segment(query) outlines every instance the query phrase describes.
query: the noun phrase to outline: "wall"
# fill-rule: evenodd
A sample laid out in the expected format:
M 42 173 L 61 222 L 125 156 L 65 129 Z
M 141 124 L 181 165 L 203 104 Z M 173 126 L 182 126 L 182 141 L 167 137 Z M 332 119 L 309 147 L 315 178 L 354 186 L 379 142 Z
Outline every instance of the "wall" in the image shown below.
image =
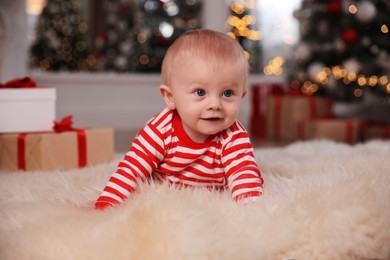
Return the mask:
M 27 21 L 25 11 L 25 1 L 5 0 L 0 0 L 0 82 L 4 82 L 12 78 L 17 77 L 25 76 L 27 65 L 27 50 L 28 46 L 26 32 Z

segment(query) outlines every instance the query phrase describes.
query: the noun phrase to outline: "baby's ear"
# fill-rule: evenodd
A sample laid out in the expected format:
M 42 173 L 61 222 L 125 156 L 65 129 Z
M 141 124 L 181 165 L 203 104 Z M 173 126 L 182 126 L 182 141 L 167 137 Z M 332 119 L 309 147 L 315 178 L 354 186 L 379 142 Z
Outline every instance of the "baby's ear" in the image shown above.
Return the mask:
M 166 104 L 168 108 L 172 110 L 175 109 L 175 104 L 172 93 L 171 88 L 168 86 L 163 84 L 161 85 L 160 86 L 160 93 Z
M 243 99 L 246 95 L 247 93 L 247 89 L 245 86 L 243 93 L 242 92 L 242 97 Z

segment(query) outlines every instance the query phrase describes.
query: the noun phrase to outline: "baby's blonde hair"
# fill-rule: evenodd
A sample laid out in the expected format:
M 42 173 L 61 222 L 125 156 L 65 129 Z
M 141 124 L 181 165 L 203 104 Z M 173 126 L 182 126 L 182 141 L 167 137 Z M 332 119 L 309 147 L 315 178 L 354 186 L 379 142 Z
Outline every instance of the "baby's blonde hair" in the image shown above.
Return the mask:
M 249 69 L 249 65 L 241 45 L 235 40 L 226 34 L 206 29 L 201 29 L 195 30 L 188 31 L 179 37 L 169 48 L 164 58 L 161 71 L 164 84 L 169 85 L 172 77 L 174 73 L 173 69 L 178 58 L 211 60 L 222 65 L 236 66 L 238 71 L 242 69 L 243 77 L 246 81 Z

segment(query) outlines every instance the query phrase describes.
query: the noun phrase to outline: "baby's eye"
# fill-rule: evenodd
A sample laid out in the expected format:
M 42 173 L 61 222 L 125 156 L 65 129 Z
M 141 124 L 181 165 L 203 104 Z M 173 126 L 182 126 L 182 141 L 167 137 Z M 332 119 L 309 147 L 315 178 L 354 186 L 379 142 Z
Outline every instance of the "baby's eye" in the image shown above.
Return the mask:
M 202 89 L 197 89 L 195 92 L 196 95 L 199 96 L 204 96 L 205 95 L 205 91 Z
M 227 97 L 231 97 L 233 95 L 233 91 L 231 90 L 227 90 L 223 92 L 223 96 Z

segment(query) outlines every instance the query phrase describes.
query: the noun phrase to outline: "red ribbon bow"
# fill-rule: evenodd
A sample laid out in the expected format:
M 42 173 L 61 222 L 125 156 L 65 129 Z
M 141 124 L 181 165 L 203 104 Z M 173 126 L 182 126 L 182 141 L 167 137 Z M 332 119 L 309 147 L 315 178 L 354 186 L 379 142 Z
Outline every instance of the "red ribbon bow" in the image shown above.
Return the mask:
M 71 115 L 64 117 L 60 122 L 54 121 L 54 123 L 53 130 L 60 133 L 66 131 L 72 131 L 77 130 L 72 127 L 73 123 L 73 120 Z
M 54 122 L 53 130 L 58 133 L 69 131 L 75 131 L 77 134 L 78 149 L 79 167 L 83 167 L 86 166 L 87 162 L 87 152 L 86 135 L 85 130 L 81 129 L 73 128 L 73 119 L 72 115 L 69 115 L 65 117 L 59 122 L 55 121 Z
M 35 80 L 30 77 L 23 77 L 25 78 L 20 78 L 11 80 L 2 85 L 0 82 L 0 88 L 34 88 L 36 87 L 36 83 Z

